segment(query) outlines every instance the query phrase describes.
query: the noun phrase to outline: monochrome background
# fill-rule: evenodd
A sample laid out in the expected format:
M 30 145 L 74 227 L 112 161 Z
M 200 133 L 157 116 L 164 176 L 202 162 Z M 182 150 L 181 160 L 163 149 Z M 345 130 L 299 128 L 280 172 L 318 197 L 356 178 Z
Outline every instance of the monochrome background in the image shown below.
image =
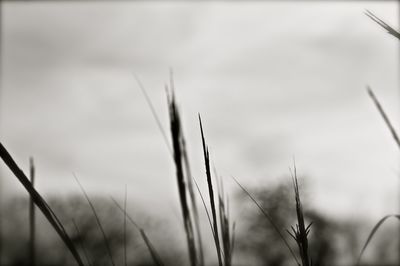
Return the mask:
M 72 173 L 76 174 L 90 194 L 121 195 L 127 183 L 130 201 L 147 206 L 156 216 L 179 211 L 173 165 L 168 151 L 134 75 L 144 84 L 164 127 L 168 132 L 168 118 L 164 86 L 169 80 L 169 70 L 173 69 L 177 97 L 184 119 L 184 127 L 196 179 L 204 187 L 204 172 L 197 114 L 201 113 L 213 161 L 231 193 L 238 189 L 230 177 L 234 176 L 248 187 L 265 186 L 283 181 L 290 182 L 289 171 L 295 157 L 298 172 L 307 186 L 305 194 L 308 203 L 325 213 L 346 218 L 359 217 L 377 218 L 397 211 L 399 188 L 399 152 L 384 123 L 366 92 L 367 84 L 372 87 L 397 127 L 399 119 L 399 42 L 366 16 L 364 10 L 369 10 L 396 28 L 399 8 L 395 1 L 306 2 L 200 2 L 162 1 L 112 2 L 6 2 L 2 3 L 2 84 L 0 94 L 0 139 L 24 169 L 28 169 L 28 157 L 34 156 L 37 170 L 37 189 L 48 196 L 80 193 Z M 2 197 L 24 193 L 20 185 L 1 163 L 1 183 Z

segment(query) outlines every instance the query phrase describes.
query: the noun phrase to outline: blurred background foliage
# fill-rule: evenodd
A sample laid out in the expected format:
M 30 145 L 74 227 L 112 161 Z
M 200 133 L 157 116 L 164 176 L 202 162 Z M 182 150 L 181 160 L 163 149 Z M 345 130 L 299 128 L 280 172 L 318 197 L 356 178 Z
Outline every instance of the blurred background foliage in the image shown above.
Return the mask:
M 237 226 L 234 255 L 234 265 L 269 265 L 278 266 L 293 265 L 293 261 L 276 232 L 254 204 L 240 191 L 236 191 L 232 206 Z M 367 236 L 365 232 L 371 229 L 372 225 L 362 220 L 342 221 L 325 215 L 317 210 L 307 209 L 308 194 L 307 187 L 303 185 L 304 202 L 306 221 L 312 223 L 310 238 L 310 251 L 315 266 L 352 265 L 360 251 L 361 245 Z M 64 225 L 86 260 L 88 259 L 91 265 L 110 265 L 110 260 L 106 251 L 104 240 L 87 201 L 80 195 L 49 199 L 49 203 Z M 2 219 L 3 229 L 1 239 L 3 244 L 2 265 L 29 265 L 28 241 L 29 237 L 28 198 L 14 197 L 5 202 Z M 179 228 L 180 224 L 171 224 L 169 221 L 151 217 L 144 210 L 137 206 L 129 206 L 129 214 L 147 233 L 167 265 L 186 265 L 186 251 L 180 242 L 181 240 L 174 228 Z M 284 231 L 295 224 L 294 198 L 292 184 L 288 181 L 268 187 L 258 187 L 249 190 L 280 228 Z M 92 200 L 105 231 L 116 265 L 123 265 L 124 239 L 124 215 L 110 198 L 96 197 Z M 74 263 L 69 253 L 39 212 L 36 219 L 37 229 L 36 253 L 37 257 L 36 265 L 70 265 Z M 396 265 L 397 230 L 396 223 L 392 222 L 382 228 L 368 249 L 363 261 L 369 265 Z M 127 228 L 128 265 L 154 265 L 150 255 L 137 229 L 128 222 Z M 212 252 L 206 254 L 208 264 L 217 263 Z M 211 247 L 212 242 L 206 240 L 204 245 Z M 79 234 L 74 226 L 73 221 L 77 224 Z M 208 231 L 203 230 L 203 234 L 208 234 Z M 291 241 L 288 233 L 286 237 Z

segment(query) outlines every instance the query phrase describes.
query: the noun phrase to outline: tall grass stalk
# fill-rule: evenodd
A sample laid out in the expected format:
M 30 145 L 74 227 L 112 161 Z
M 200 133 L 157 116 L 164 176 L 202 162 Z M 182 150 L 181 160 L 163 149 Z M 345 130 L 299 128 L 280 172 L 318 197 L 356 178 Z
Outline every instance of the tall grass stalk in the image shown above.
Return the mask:
M 232 223 L 229 211 L 229 199 L 225 193 L 222 178 L 219 177 L 217 172 L 214 167 L 214 180 L 217 188 L 216 190 L 213 184 L 213 177 L 210 168 L 210 157 L 208 147 L 205 140 L 204 132 L 200 115 L 199 116 L 199 121 L 204 158 L 207 184 L 208 188 L 211 211 L 211 218 L 201 192 L 196 181 L 196 185 L 202 200 L 213 235 L 218 258 L 218 265 L 231 266 L 232 264 L 235 234 L 235 222 Z
M 176 177 L 178 188 L 179 197 L 182 213 L 189 254 L 189 258 L 191 266 L 199 265 L 198 262 L 198 257 L 196 249 L 196 242 L 195 237 L 193 216 L 192 216 L 189 203 L 190 199 L 188 196 L 187 179 L 189 178 L 185 175 L 183 155 L 182 138 L 182 131 L 181 122 L 177 105 L 176 104 L 174 93 L 172 90 L 171 93 L 168 97 L 169 114 L 170 122 L 170 126 L 172 142 L 174 161 L 176 173 Z
M 3 145 L 4 144 L 0 143 L 0 157 L 15 176 L 24 187 L 29 194 L 35 204 L 39 209 L 52 226 L 64 243 L 73 256 L 78 265 L 85 266 L 79 254 L 70 237 L 66 231 L 64 227 L 56 215 L 47 203 L 38 192 L 34 188 L 31 183 L 22 170 L 21 170 L 12 157 Z
M 36 265 L 35 250 L 35 209 L 34 202 L 31 196 L 29 198 L 29 226 L 30 230 L 29 249 L 30 266 L 34 266 Z M 33 188 L 35 185 L 35 168 L 33 158 L 31 157 L 29 161 L 30 169 L 30 181 Z
M 194 225 L 195 231 L 195 238 L 197 241 L 197 246 L 198 252 L 197 257 L 199 266 L 204 266 L 204 254 L 203 249 L 202 236 L 200 226 L 200 221 L 196 198 L 194 190 L 193 180 L 187 148 L 186 141 L 184 136 L 183 127 L 181 123 L 181 142 L 183 162 L 184 162 L 186 180 L 188 193 L 190 198 L 191 213 Z M 170 88 L 173 93 L 175 89 L 174 77 L 172 69 L 170 69 Z M 167 91 L 168 96 L 168 87 L 166 87 Z
M 108 240 L 103 227 L 95 209 L 95 208 L 86 191 L 75 174 L 73 175 L 80 188 L 86 199 L 92 211 L 95 218 L 97 224 L 101 232 L 103 238 L 107 253 L 111 262 L 112 266 L 115 266 L 115 264 L 111 250 Z
M 217 221 L 217 213 L 215 199 L 214 195 L 214 191 L 211 173 L 210 168 L 210 160 L 208 147 L 206 144 L 204 135 L 203 128 L 200 115 L 199 116 L 199 122 L 201 134 L 202 143 L 204 159 L 206 174 L 209 196 L 212 218 L 212 229 L 214 232 L 214 240 L 216 248 L 218 261 L 219 266 L 223 265 L 222 259 L 220 239 L 219 237 L 219 233 Z
M 297 222 L 296 227 L 291 226 L 291 233 L 288 229 L 288 232 L 293 238 L 297 244 L 302 263 L 302 266 L 312 266 L 312 261 L 309 255 L 308 237 L 311 227 L 312 223 L 305 227 L 305 224 L 302 204 L 301 202 L 299 189 L 297 175 L 296 171 L 296 167 L 294 164 L 294 174 L 292 177 L 295 195 L 295 201 L 297 218 Z
M 204 257 L 202 239 L 200 227 L 200 222 L 192 178 L 190 167 L 189 158 L 187 150 L 185 138 L 184 137 L 182 125 L 180 123 L 180 138 L 179 142 L 182 161 L 185 184 L 185 189 L 189 196 L 188 208 L 190 217 L 191 229 L 193 237 L 190 237 L 195 243 L 188 244 L 189 254 L 195 254 L 195 261 L 196 265 L 203 266 L 204 264 Z M 161 123 L 161 121 L 147 92 L 143 84 L 135 74 L 133 74 L 144 96 L 159 130 L 170 153 L 175 165 L 176 165 L 175 151 L 172 149 L 167 137 L 167 135 Z M 168 107 L 170 111 L 171 107 L 171 99 L 174 98 L 169 96 L 171 90 L 173 95 L 175 88 L 172 70 L 170 70 L 170 85 L 165 85 Z M 187 236 L 187 227 L 185 224 L 185 231 Z M 175 99 L 172 100 L 176 106 Z M 177 112 L 178 118 L 179 116 L 179 112 Z M 189 260 L 193 261 L 193 258 Z

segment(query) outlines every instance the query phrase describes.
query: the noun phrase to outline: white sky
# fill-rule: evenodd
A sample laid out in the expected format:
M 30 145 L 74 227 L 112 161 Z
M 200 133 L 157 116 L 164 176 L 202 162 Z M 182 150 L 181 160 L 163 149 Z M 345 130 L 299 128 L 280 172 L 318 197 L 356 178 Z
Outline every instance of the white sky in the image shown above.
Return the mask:
M 120 194 L 128 183 L 131 199 L 170 211 L 177 202 L 173 166 L 162 138 L 132 74 L 137 73 L 145 85 L 167 129 L 167 116 L 164 89 L 169 67 L 173 67 L 193 165 L 197 179 L 203 179 L 204 173 L 197 118 L 198 111 L 202 114 L 214 162 L 230 187 L 234 187 L 228 176 L 234 175 L 247 186 L 267 185 L 284 178 L 295 155 L 299 173 L 307 178 L 310 202 L 327 213 L 345 215 L 349 218 L 361 215 L 377 217 L 396 211 L 399 165 L 398 149 L 366 93 L 365 85 L 371 85 L 394 121 L 399 121 L 398 42 L 363 14 L 367 8 L 394 27 L 398 21 L 398 5 L 394 2 L 249 2 L 131 2 L 88 2 L 3 3 L 3 69 L 4 77 L 0 100 L 1 140 L 22 166 L 26 167 L 29 155 L 35 156 L 38 172 L 38 189 L 48 194 L 79 192 L 71 173 L 76 172 L 85 186 L 91 193 Z M 2 164 L 2 178 L 6 191 L 23 191 Z

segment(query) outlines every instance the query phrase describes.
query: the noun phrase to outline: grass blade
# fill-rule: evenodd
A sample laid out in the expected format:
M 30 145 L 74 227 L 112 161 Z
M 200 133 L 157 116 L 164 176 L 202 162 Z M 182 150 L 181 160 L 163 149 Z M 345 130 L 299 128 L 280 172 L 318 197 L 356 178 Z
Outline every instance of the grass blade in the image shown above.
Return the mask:
M 203 196 L 197 182 L 194 180 L 197 190 L 201 198 L 202 203 L 206 213 L 209 224 L 210 227 L 213 235 L 214 240 L 215 238 L 215 233 L 212 222 L 210 215 L 210 214 L 207 207 Z
M 232 176 L 232 178 L 241 189 L 250 199 L 258 208 L 260 211 L 269 222 L 280 238 L 291 254 L 297 265 L 301 265 L 300 264 L 294 252 L 290 246 L 288 242 L 277 225 L 275 223 L 270 215 L 257 201 L 245 187 L 241 185 L 237 179 Z
M 179 196 L 181 207 L 189 254 L 190 264 L 193 266 L 199 265 L 197 264 L 198 256 L 196 250 L 196 245 L 194 232 L 193 227 L 193 221 L 189 206 L 189 199 L 187 193 L 187 188 L 186 184 L 188 177 L 185 178 L 184 164 L 183 159 L 182 138 L 181 123 L 178 108 L 176 104 L 175 98 L 173 90 L 168 98 L 170 125 L 171 135 L 173 146 L 173 155 L 174 159 Z
M 205 164 L 206 174 L 207 181 L 209 194 L 211 210 L 212 215 L 213 227 L 215 233 L 214 236 L 219 265 L 222 266 L 221 250 L 219 236 L 217 221 L 216 207 L 214 195 L 214 191 L 212 181 L 210 168 L 210 164 L 209 153 L 208 148 L 205 142 L 204 134 L 200 114 L 199 116 L 199 123 L 200 127 L 201 135 L 203 150 Z
M 83 251 L 85 258 L 88 263 L 89 266 L 92 266 L 92 264 L 89 259 L 88 254 L 82 239 L 81 237 L 81 233 L 74 219 L 73 218 L 72 222 L 74 226 L 78 236 L 78 241 L 79 241 Z
M 200 221 L 198 212 L 197 203 L 194 191 L 193 180 L 190 166 L 188 153 L 182 125 L 181 126 L 181 140 L 182 156 L 185 169 L 187 188 L 190 199 L 190 203 L 192 218 L 192 222 L 193 222 L 196 235 L 198 251 L 198 263 L 200 266 L 204 265 L 204 257 L 202 240 L 200 226 Z M 171 91 L 173 92 L 175 91 L 175 87 L 172 68 L 170 71 L 170 83 Z M 167 90 L 168 93 L 168 87 Z
M 85 266 L 71 239 L 62 224 L 59 220 L 55 214 L 48 205 L 47 203 L 35 189 L 29 180 L 23 172 L 18 166 L 14 160 L 3 145 L 4 144 L 0 143 L 0 157 L 15 176 L 24 187 L 29 194 L 35 204 L 46 218 L 52 226 L 62 240 L 73 256 L 76 261 L 80 266 Z
M 199 250 L 198 259 L 199 266 L 203 266 L 204 264 L 204 256 L 202 238 L 201 236 L 200 221 L 197 205 L 197 203 L 193 187 L 193 180 L 190 168 L 189 160 L 186 145 L 186 143 L 182 132 L 182 147 L 183 159 L 185 167 L 186 173 L 187 187 L 189 194 L 190 198 L 191 208 L 193 216 L 194 227 L 196 231 L 197 245 Z
M 231 239 L 231 243 L 230 247 L 231 247 L 230 253 L 233 254 L 235 241 L 235 236 L 236 222 L 234 221 L 232 225 L 232 229 L 231 233 L 232 231 Z
M 193 233 L 195 233 L 194 238 L 197 240 L 198 254 L 196 254 L 197 260 L 198 265 L 203 266 L 204 264 L 204 257 L 202 240 L 200 226 L 200 221 L 198 212 L 197 203 L 194 191 L 191 171 L 185 138 L 184 136 L 182 124 L 180 124 L 180 135 L 181 141 L 182 157 L 184 165 L 185 173 L 185 180 L 187 185 L 187 189 L 190 199 L 190 207 L 192 219 L 191 223 L 194 224 L 191 226 L 195 229 Z M 175 91 L 175 87 L 173 71 L 174 70 L 170 69 L 170 86 L 172 93 Z M 168 90 L 168 85 L 166 88 L 168 103 L 172 99 L 169 95 Z
M 124 223 L 123 227 L 124 241 L 124 262 L 125 266 L 127 266 L 127 238 L 126 223 L 127 219 L 126 215 L 127 197 L 127 187 L 125 184 L 125 189 L 124 206 Z
M 144 96 L 148 106 L 149 106 L 151 112 L 154 119 L 166 145 L 170 154 L 172 155 L 173 154 L 166 132 L 163 127 L 161 121 L 158 116 L 153 104 L 143 84 L 136 74 L 134 73 L 133 75 L 141 91 Z
M 379 112 L 386 124 L 392 135 L 392 136 L 396 143 L 399 149 L 400 149 L 400 140 L 397 133 L 388 117 L 383 109 L 382 105 L 380 103 L 372 90 L 369 86 L 367 86 L 367 90 L 368 94 L 374 103 Z
M 34 203 L 32 197 L 29 197 L 29 224 L 30 232 L 29 249 L 30 266 L 34 266 L 36 265 L 35 250 L 35 208 Z M 32 185 L 33 188 L 35 184 L 35 168 L 33 158 L 30 158 L 29 162 L 30 166 L 30 181 Z
M 88 203 L 93 213 L 97 224 L 101 232 L 104 242 L 110 261 L 113 266 L 115 266 L 114 260 L 112 254 L 111 249 L 109 245 L 104 229 L 98 216 L 93 204 L 85 190 L 81 183 L 79 181 L 75 174 L 74 173 L 74 177 L 78 184 Z
M 366 9 L 365 13 L 368 17 L 379 25 L 386 30 L 387 30 L 387 34 L 388 33 L 400 40 L 400 33 L 394 29 L 386 23 L 373 14 L 371 11 L 367 10 Z
M 148 238 L 143 229 L 140 229 L 140 233 L 153 259 L 157 266 L 164 266 L 164 265 L 161 259 L 156 251 L 156 250 Z
M 358 257 L 356 265 L 360 265 L 361 259 L 362 256 L 367 247 L 372 239 L 372 238 L 380 227 L 387 219 L 391 218 L 395 218 L 399 220 L 400 220 L 400 215 L 388 215 L 386 216 L 385 216 L 381 219 L 378 222 L 373 228 L 370 233 Z
M 185 173 L 186 175 L 187 189 L 189 193 L 190 201 L 190 205 L 192 212 L 188 214 L 191 216 L 191 223 L 195 224 L 190 226 L 196 230 L 193 233 L 193 239 L 197 239 L 197 244 L 199 251 L 197 258 L 200 266 L 204 265 L 204 259 L 203 250 L 200 227 L 200 221 L 198 213 L 197 204 L 194 191 L 188 155 L 185 141 L 182 128 L 180 128 L 180 140 L 181 152 L 183 159 Z M 154 106 L 145 88 L 139 79 L 134 73 L 134 76 L 142 92 L 149 107 L 166 145 L 171 155 L 171 157 L 175 163 L 174 153 L 169 143 L 166 132 L 162 126 L 161 121 L 155 110 Z M 174 91 L 174 84 L 172 71 L 171 69 L 170 76 L 170 86 L 172 91 Z M 170 109 L 170 103 L 172 103 L 172 97 L 169 96 L 168 87 L 166 84 L 167 101 Z M 194 248 L 188 248 L 195 251 L 195 243 L 190 244 L 190 246 L 194 246 Z
M 234 238 L 234 232 L 231 233 L 231 227 L 229 211 L 229 198 L 225 194 L 222 179 L 219 179 L 220 180 L 218 188 L 218 198 L 219 212 L 220 220 L 219 220 L 221 231 L 221 237 L 223 250 L 222 255 L 224 256 L 224 260 L 225 266 L 232 266 L 233 247 L 232 249 Z M 232 225 L 232 230 L 234 230 L 235 224 Z M 216 174 L 217 178 L 217 183 L 218 185 L 218 177 Z
M 161 258 L 151 242 L 147 236 L 145 232 L 133 219 L 130 215 L 125 212 L 125 214 L 127 218 L 135 227 L 140 233 L 147 247 L 154 262 L 157 266 L 164 266 L 164 263 L 163 263 Z M 124 212 L 124 210 L 116 200 L 112 197 L 111 198 L 112 200 L 117 207 L 123 212 Z

